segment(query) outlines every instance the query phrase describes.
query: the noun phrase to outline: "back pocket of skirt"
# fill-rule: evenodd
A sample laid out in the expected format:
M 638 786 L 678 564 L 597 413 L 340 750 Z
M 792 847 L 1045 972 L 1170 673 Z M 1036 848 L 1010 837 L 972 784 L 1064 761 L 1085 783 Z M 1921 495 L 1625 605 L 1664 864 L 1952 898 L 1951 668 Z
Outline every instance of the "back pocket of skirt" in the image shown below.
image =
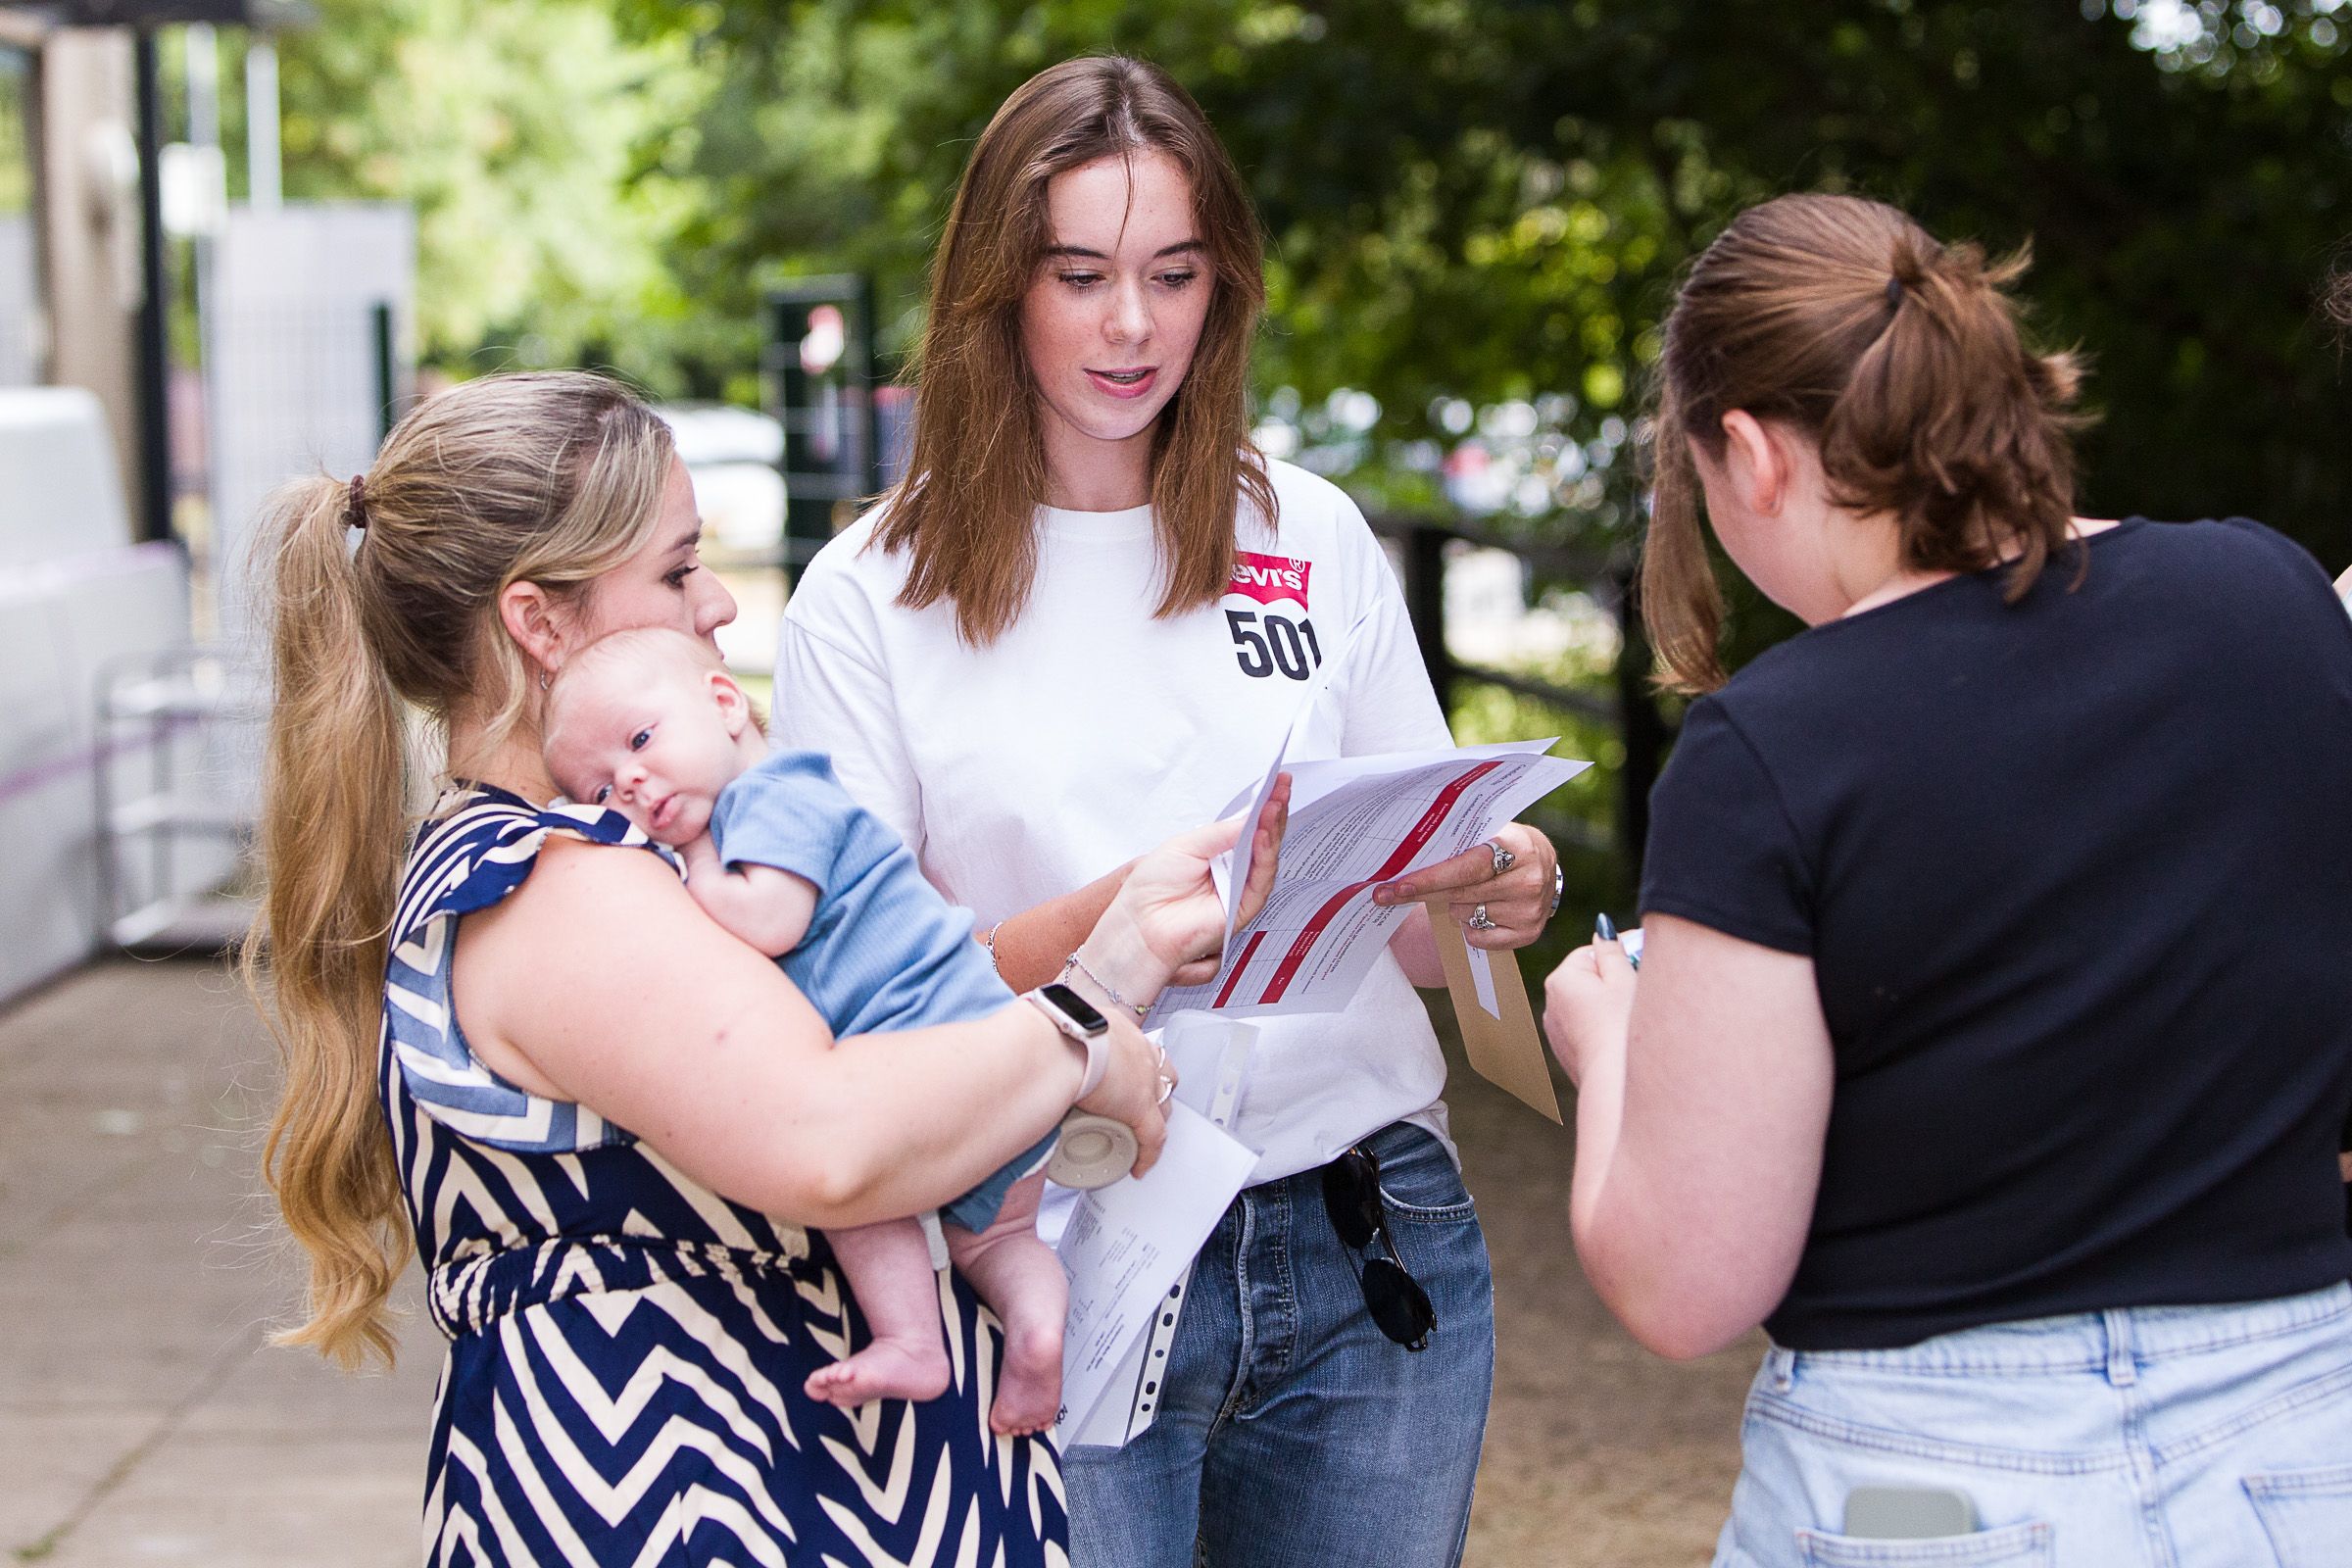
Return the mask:
M 2030 1521 L 1961 1536 L 1914 1540 L 1857 1538 L 1805 1529 L 1795 1532 L 1807 1568 L 2048 1568 L 2053 1561 L 2052 1529 L 2046 1522 Z
M 2319 1469 L 2250 1475 L 2242 1483 L 2281 1568 L 2338 1568 L 2352 1549 L 2352 1464 Z

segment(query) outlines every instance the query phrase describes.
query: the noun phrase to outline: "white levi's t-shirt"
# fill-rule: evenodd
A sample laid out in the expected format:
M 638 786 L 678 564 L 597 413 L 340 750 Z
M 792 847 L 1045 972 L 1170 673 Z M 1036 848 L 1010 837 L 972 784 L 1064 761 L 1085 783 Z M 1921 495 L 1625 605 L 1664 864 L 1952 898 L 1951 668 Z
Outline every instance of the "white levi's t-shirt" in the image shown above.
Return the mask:
M 1205 823 L 1262 776 L 1325 656 L 1346 661 L 1292 750 L 1294 760 L 1450 746 L 1390 563 L 1353 503 L 1334 485 L 1291 465 L 1270 461 L 1279 529 L 1246 507 L 1237 521 L 1240 553 L 1230 591 L 1214 606 L 1157 620 L 1157 563 L 1150 507 L 1101 514 L 1039 508 L 1038 574 L 1022 616 L 995 645 L 975 650 L 958 641 L 952 605 L 899 606 L 906 559 L 866 548 L 876 518 L 870 514 L 822 548 L 785 610 L 772 718 L 778 745 L 827 751 L 848 793 L 903 835 L 931 882 L 987 925 L 1083 886 L 1180 831 Z M 1383 956 L 1344 1013 L 1261 1018 L 1251 1071 L 1232 1131 L 1263 1154 L 1250 1180 L 1267 1182 L 1314 1167 L 1387 1123 L 1409 1119 L 1446 1142 L 1443 1058 L 1425 1010 L 1392 955 Z

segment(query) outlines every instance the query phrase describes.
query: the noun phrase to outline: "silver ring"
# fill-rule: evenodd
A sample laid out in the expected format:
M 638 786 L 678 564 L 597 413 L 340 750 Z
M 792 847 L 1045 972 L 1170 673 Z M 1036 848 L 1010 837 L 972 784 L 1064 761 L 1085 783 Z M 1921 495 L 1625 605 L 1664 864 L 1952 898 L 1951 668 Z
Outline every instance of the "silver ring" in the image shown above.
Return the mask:
M 1491 842 L 1489 846 L 1492 856 L 1492 875 L 1498 876 L 1504 874 L 1515 864 L 1516 855 L 1496 842 Z
M 1487 906 L 1483 902 L 1476 906 L 1466 924 L 1471 929 L 1483 931 L 1496 929 L 1496 923 L 1491 919 L 1488 913 Z
M 1173 1079 L 1163 1072 L 1159 1077 L 1160 1089 L 1155 1103 L 1164 1106 L 1172 1096 L 1175 1085 Z
M 1564 869 L 1555 862 L 1554 883 L 1546 915 L 1546 920 L 1556 914 L 1560 906 L 1564 892 Z

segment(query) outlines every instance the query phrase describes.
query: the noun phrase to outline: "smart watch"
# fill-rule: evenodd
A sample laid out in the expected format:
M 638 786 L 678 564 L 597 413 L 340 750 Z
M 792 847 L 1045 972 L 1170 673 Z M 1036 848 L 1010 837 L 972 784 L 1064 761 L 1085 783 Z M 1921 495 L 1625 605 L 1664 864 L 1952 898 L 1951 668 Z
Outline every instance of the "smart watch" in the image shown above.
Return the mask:
M 1047 1179 L 1066 1187 L 1087 1190 L 1102 1187 L 1129 1174 L 1139 1152 L 1138 1140 L 1128 1126 L 1106 1117 L 1072 1109 L 1060 1126 L 1058 1143 L 1046 1167 Z M 1077 1100 L 1095 1093 L 1107 1069 L 1109 1020 L 1071 987 L 1055 981 L 1022 994 L 1022 999 L 1037 1007 L 1070 1040 L 1083 1047 L 1088 1060 Z
M 1103 1045 L 1110 1027 L 1107 1018 L 1068 985 L 1054 982 L 1021 994 L 1022 999 L 1038 1008 L 1064 1035 L 1084 1050 L 1086 1060 L 1084 1076 L 1076 1099 L 1084 1100 L 1099 1088 L 1107 1068 L 1108 1056 Z

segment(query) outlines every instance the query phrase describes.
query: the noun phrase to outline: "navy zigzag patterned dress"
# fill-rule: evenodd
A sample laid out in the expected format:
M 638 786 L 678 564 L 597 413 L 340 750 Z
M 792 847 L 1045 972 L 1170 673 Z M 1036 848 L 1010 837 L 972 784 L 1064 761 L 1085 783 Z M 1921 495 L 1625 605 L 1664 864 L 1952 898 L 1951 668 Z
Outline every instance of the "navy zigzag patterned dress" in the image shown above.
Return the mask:
M 1059 1568 L 1067 1562 L 1064 1500 L 1054 1451 L 1046 1440 L 1000 1440 L 987 1427 L 1002 1332 L 958 1278 L 942 1276 L 953 1382 L 947 1396 L 919 1405 L 888 1400 L 846 1412 L 804 1396 L 805 1377 L 865 1340 L 864 1324 L 820 1234 L 760 1216 L 701 1187 L 593 1111 L 522 1092 L 474 1060 L 456 1024 L 449 980 L 458 920 L 520 887 L 549 832 L 599 844 L 656 849 L 619 814 L 591 808 L 539 808 L 501 791 L 479 789 L 445 800 L 412 845 L 393 926 L 379 1086 L 437 1325 L 452 1341 L 436 1400 L 424 1510 L 425 1560 L 432 1565 L 788 1565 L 808 1568 L 946 1564 L 992 1568 Z

